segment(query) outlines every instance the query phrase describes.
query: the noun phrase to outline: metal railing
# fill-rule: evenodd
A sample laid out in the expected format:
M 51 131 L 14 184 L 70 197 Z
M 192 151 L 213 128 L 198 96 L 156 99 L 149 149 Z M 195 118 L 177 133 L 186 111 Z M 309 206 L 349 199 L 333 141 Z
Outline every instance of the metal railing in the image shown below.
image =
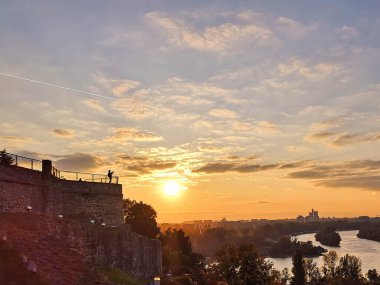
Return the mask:
M 60 170 L 53 167 L 52 172 L 53 175 L 58 178 L 66 180 L 80 181 L 87 182 L 111 183 L 118 184 L 119 180 L 119 176 L 112 176 L 111 182 L 107 174 L 96 174 L 83 172 L 79 172 L 64 170 Z
M 52 175 L 60 179 L 77 181 L 90 182 L 108 183 L 119 184 L 119 176 L 112 176 L 111 182 L 107 174 L 97 174 L 81 172 L 70 171 L 64 170 L 60 170 L 52 166 Z M 42 160 L 35 159 L 6 152 L 1 151 L 0 158 L 0 164 L 7 164 L 39 171 L 42 171 Z
M 1 153 L 2 155 L 0 158 L 1 162 L 0 163 L 2 164 L 6 164 L 13 165 L 21 167 L 39 171 L 42 171 L 42 160 L 40 160 L 23 156 L 6 152 L 2 151 Z M 12 158 L 9 160 L 6 158 L 7 157 Z

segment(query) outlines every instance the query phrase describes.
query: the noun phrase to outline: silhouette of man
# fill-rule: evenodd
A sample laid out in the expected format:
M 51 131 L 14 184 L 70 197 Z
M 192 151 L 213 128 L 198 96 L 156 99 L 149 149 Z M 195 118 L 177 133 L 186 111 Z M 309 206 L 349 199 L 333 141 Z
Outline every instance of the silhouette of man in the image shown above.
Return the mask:
M 111 183 L 112 180 L 112 176 L 114 172 L 110 170 L 108 172 L 109 183 Z

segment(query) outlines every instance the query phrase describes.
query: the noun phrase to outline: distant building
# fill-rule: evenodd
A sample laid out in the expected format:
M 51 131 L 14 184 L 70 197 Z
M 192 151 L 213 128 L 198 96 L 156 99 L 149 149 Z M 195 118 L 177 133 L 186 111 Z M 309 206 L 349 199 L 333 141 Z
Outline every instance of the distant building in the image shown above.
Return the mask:
M 299 222 L 301 222 L 316 221 L 320 219 L 318 212 L 313 209 L 312 208 L 311 212 L 309 212 L 308 216 L 304 216 L 300 215 L 295 219 Z
M 305 221 L 314 221 L 319 220 L 319 218 L 318 211 L 314 211 L 314 209 L 312 209 L 312 210 L 306 218 L 305 216 Z
M 366 221 L 370 220 L 370 217 L 368 216 L 359 216 L 358 219 L 362 221 Z

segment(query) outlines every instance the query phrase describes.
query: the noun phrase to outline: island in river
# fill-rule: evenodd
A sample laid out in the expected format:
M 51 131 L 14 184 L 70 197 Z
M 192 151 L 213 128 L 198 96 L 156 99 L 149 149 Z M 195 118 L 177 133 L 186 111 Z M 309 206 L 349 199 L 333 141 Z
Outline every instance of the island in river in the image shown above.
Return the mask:
M 339 247 L 341 240 L 339 233 L 337 233 L 333 227 L 326 227 L 319 231 L 315 234 L 315 239 L 323 245 L 334 247 Z
M 361 228 L 358 233 L 357 236 L 359 238 L 371 240 L 380 242 L 380 227 L 368 226 L 367 227 Z

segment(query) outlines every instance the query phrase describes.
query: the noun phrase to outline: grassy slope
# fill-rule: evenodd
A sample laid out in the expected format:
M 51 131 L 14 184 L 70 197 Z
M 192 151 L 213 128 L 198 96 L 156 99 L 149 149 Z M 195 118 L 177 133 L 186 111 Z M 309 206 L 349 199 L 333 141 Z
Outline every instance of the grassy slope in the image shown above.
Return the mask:
M 141 285 L 146 284 L 141 281 L 131 277 L 126 273 L 118 269 L 110 267 L 101 267 L 103 268 L 99 268 L 100 273 L 104 276 L 110 281 L 117 284 L 124 285 Z

